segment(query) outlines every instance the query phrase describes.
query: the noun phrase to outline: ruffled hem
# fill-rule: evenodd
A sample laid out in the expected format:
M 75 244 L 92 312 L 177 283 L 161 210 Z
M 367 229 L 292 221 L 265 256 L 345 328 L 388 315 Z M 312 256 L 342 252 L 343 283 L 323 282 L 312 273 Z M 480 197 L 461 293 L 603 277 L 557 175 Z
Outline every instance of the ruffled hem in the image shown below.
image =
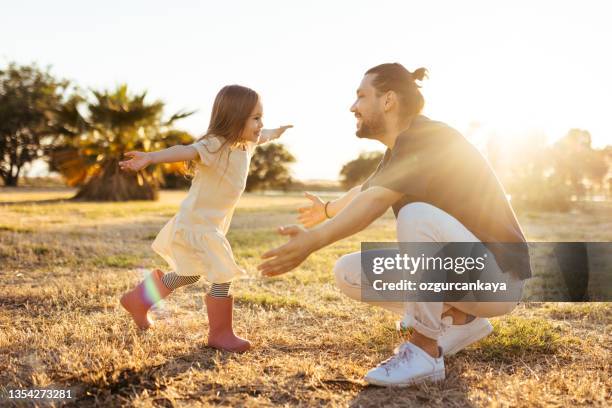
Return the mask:
M 178 275 L 186 276 L 203 275 L 212 283 L 223 283 L 245 275 L 246 271 L 236 264 L 230 244 L 222 232 L 214 228 L 193 230 L 177 224 L 175 216 L 161 230 L 152 244 L 152 249 L 161 256 Z

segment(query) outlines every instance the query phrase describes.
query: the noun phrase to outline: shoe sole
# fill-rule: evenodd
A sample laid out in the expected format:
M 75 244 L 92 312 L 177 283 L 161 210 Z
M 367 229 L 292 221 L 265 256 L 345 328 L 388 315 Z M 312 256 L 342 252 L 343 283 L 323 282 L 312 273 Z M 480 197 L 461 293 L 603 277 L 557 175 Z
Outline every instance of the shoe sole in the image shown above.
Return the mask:
M 493 328 L 490 322 L 486 321 L 486 325 L 479 327 L 477 331 L 472 332 L 469 336 L 465 338 L 460 342 L 456 344 L 453 348 L 443 352 L 444 356 L 449 356 L 453 355 L 462 350 L 468 346 L 482 339 L 492 333 Z
M 420 384 L 426 382 L 437 382 L 445 380 L 445 370 L 440 370 L 428 375 L 415 378 L 409 381 L 410 382 L 395 383 L 365 378 L 364 380 L 369 384 L 377 386 L 388 387 L 406 387 Z

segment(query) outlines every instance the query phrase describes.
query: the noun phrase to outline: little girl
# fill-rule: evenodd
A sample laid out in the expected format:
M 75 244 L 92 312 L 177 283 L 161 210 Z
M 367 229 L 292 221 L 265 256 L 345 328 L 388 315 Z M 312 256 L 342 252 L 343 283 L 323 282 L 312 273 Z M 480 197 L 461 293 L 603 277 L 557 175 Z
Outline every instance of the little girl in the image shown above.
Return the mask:
M 231 280 L 246 272 L 236 265 L 230 245 L 225 236 L 228 230 L 236 204 L 245 188 L 251 158 L 257 145 L 280 137 L 284 131 L 293 126 L 285 126 L 272 130 L 262 130 L 263 109 L 258 94 L 249 88 L 233 84 L 220 90 L 215 99 L 207 133 L 191 145 L 179 145 L 155 152 L 128 152 L 124 154 L 131 159 L 119 163 L 122 170 L 138 171 L 151 164 L 185 161 L 195 161 L 195 176 L 187 196 L 182 203 L 179 212 L 161 229 L 151 247 L 166 260 L 173 272 L 166 274 L 159 270 L 154 271 L 132 290 L 122 296 L 120 303 L 131 315 L 139 328 L 146 329 L 151 325 L 147 313 L 151 306 L 167 296 L 176 288 L 195 283 L 203 274 L 213 285 L 205 300 L 209 322 L 208 346 L 237 353 L 250 349 L 249 341 L 236 336 L 232 329 L 233 299 L 229 294 Z

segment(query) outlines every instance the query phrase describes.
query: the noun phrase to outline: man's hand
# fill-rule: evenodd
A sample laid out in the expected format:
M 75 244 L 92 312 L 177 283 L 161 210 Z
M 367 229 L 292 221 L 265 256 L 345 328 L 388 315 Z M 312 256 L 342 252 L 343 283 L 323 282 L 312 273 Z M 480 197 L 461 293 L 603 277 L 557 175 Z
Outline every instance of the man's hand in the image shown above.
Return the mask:
M 261 132 L 261 139 L 265 144 L 265 142 L 280 138 L 283 133 L 288 129 L 293 127 L 293 125 L 286 125 L 275 129 L 263 129 Z
M 138 171 L 146 167 L 152 163 L 149 153 L 135 151 L 131 151 L 124 154 L 126 155 L 124 156 L 132 158 L 129 160 L 123 161 L 119 163 L 120 168 L 125 171 Z
M 325 204 L 319 197 L 309 193 L 305 191 L 304 195 L 311 201 L 311 205 L 299 208 L 298 209 L 299 214 L 298 219 L 301 224 L 306 228 L 310 228 L 326 220 L 325 211 Z
M 316 240 L 312 233 L 297 225 L 291 225 L 289 226 L 279 227 L 278 232 L 281 235 L 286 235 L 290 237 L 289 242 L 262 255 L 262 259 L 270 259 L 257 267 L 264 277 L 265 276 L 269 277 L 279 275 L 287 272 L 297 267 L 313 252 L 317 249 Z
M 327 223 L 310 230 L 295 225 L 279 228 L 279 234 L 291 236 L 289 242 L 282 246 L 265 253 L 262 258 L 272 258 L 257 267 L 264 276 L 274 276 L 290 271 L 298 266 L 313 252 L 344 238 L 361 231 L 386 212 L 391 205 L 402 197 L 402 193 L 393 191 L 379 186 L 375 186 L 357 194 L 347 206 L 331 220 Z

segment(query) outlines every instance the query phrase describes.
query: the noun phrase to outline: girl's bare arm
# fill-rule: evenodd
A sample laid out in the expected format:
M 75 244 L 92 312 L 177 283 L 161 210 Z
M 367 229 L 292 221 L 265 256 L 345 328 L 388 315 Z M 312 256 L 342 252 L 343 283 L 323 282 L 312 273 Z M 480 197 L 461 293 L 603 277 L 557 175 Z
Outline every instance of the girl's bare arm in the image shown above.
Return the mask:
M 132 151 L 125 153 L 125 156 L 129 158 L 129 160 L 119 162 L 119 165 L 122 170 L 138 171 L 146 167 L 151 164 L 168 163 L 193 160 L 198 156 L 198 152 L 194 147 L 182 145 L 177 145 L 169 148 L 154 152 L 146 152 Z
M 151 159 L 151 164 L 165 163 L 169 163 L 193 160 L 198 157 L 198 152 L 194 147 L 182 145 L 176 145 L 169 148 L 158 151 L 148 153 Z
M 286 125 L 275 129 L 263 129 L 259 140 L 257 144 L 261 145 L 262 144 L 269 142 L 276 139 L 280 138 L 283 133 L 288 129 L 293 127 L 293 125 Z

